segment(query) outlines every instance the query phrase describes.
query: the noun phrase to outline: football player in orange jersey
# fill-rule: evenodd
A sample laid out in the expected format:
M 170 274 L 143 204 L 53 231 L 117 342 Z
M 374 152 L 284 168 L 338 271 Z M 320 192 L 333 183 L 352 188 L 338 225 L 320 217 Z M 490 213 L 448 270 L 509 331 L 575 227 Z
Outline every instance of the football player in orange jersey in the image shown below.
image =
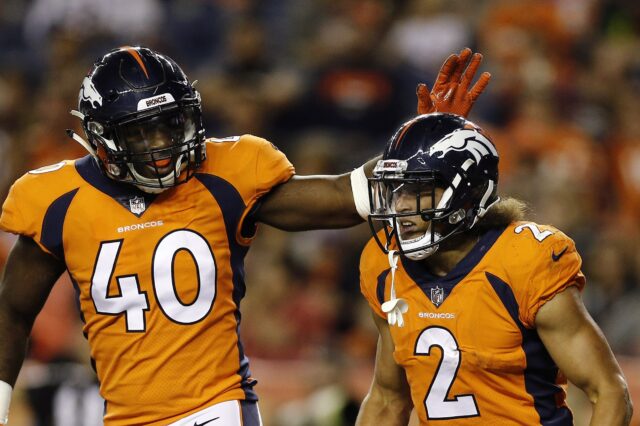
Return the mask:
M 11 392 L 25 355 L 25 349 L 31 326 L 59 275 L 67 269 L 76 288 L 85 332 L 105 403 L 105 425 L 194 425 L 215 424 L 252 426 L 261 424 L 249 364 L 239 337 L 240 302 L 245 293 L 243 259 L 254 236 L 257 221 L 289 231 L 350 226 L 361 222 L 368 212 L 367 183 L 363 167 L 345 175 L 296 177 L 287 158 L 266 140 L 249 135 L 220 139 L 205 139 L 201 118 L 200 97 L 174 60 L 144 47 L 121 47 L 110 52 L 96 62 L 81 85 L 78 110 L 71 112 L 81 120 L 86 139 L 70 131 L 69 135 L 89 151 L 90 155 L 29 172 L 15 183 L 3 207 L 0 229 L 20 235 L 6 263 L 0 290 L 0 425 L 7 421 Z M 490 78 L 484 73 L 473 87 L 469 87 L 481 59 L 466 49 L 446 60 L 431 93 L 423 86 L 418 87 L 419 111 L 458 111 L 465 115 Z
M 379 336 L 373 383 L 358 416 L 357 425 L 407 425 L 413 407 L 421 424 L 484 425 L 573 425 L 572 414 L 565 402 L 565 377 L 586 392 L 593 405 L 592 425 L 628 425 L 632 409 L 624 377 L 603 335 L 585 309 L 579 294 L 586 282 L 580 270 L 582 263 L 572 240 L 556 228 L 523 220 L 524 204 L 516 199 L 497 197 L 498 154 L 490 138 L 476 125 L 457 115 L 436 113 L 419 116 L 401 126 L 389 142 L 370 179 L 371 214 L 369 220 L 374 237 L 363 250 L 360 267 L 361 289 L 372 310 Z

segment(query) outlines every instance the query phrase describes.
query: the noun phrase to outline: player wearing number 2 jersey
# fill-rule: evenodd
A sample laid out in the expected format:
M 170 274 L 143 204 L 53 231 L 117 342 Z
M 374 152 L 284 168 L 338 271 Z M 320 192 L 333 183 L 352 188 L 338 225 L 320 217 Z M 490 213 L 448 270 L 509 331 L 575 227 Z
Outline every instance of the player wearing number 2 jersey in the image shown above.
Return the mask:
M 572 414 L 566 404 L 564 388 L 567 378 L 586 392 L 595 407 L 591 425 L 628 425 L 632 409 L 623 375 L 604 338 L 588 315 L 578 295 L 586 282 L 580 270 L 582 263 L 572 240 L 557 229 L 524 221 L 522 202 L 497 197 L 498 154 L 491 140 L 475 124 L 452 114 L 431 114 L 418 117 L 403 125 L 390 141 L 370 180 L 372 238 L 361 256 L 361 289 L 373 312 L 380 333 L 374 381 L 358 417 L 358 425 L 406 425 L 413 405 L 422 424 L 489 425 L 573 425 Z
M 66 269 L 74 281 L 92 357 L 100 382 L 100 391 L 105 400 L 105 425 L 192 425 L 214 422 L 227 426 L 261 424 L 249 366 L 239 338 L 240 302 L 245 294 L 243 260 L 260 221 L 287 230 L 348 227 L 363 221 L 353 197 L 367 193 L 364 171 L 337 176 L 296 177 L 288 159 L 266 140 L 251 136 L 205 140 L 201 117 L 200 97 L 177 64 L 169 58 L 145 48 L 122 47 L 99 59 L 81 85 L 78 110 L 72 113 L 81 119 L 86 139 L 70 131 L 70 135 L 90 152 L 90 156 L 29 172 L 14 184 L 2 210 L 0 229 L 20 235 L 6 265 L 0 289 L 0 424 L 6 423 L 11 390 L 19 372 L 31 326 L 58 276 Z M 467 92 L 481 58 L 466 50 L 447 59 L 432 93 L 419 92 L 419 109 L 469 110 L 489 79 L 486 75 Z

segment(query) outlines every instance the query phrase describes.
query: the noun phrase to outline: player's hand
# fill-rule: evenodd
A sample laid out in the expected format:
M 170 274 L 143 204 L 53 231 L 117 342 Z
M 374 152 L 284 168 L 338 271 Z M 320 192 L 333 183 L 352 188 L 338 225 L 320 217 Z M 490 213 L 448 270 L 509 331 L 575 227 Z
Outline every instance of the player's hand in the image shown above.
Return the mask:
M 472 53 L 471 49 L 465 48 L 458 54 L 453 54 L 449 56 L 440 69 L 431 93 L 426 84 L 420 83 L 417 87 L 417 96 L 418 100 L 417 111 L 418 115 L 434 112 L 449 112 L 466 117 L 475 102 L 487 86 L 491 77 L 490 73 L 483 72 L 476 83 L 469 89 L 482 60 L 481 53 Z

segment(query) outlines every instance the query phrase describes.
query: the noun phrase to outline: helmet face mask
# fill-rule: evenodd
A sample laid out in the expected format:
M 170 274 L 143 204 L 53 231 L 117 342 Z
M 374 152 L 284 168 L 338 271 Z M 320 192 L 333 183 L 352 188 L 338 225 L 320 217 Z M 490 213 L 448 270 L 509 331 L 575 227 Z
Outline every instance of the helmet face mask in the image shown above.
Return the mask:
M 451 198 L 444 199 L 446 190 L 433 171 L 403 177 L 385 177 L 383 173 L 370 179 L 370 199 L 372 203 L 369 221 L 372 230 L 380 228 L 384 229 L 385 241 L 381 240 L 378 234 L 374 232 L 374 238 L 386 253 L 393 248 L 411 260 L 421 260 L 436 252 L 441 242 L 460 232 L 463 226 L 464 211 L 448 209 Z
M 193 168 L 188 165 L 196 162 L 196 155 L 202 156 L 202 146 L 198 139 L 196 122 L 198 114 L 192 107 L 174 108 L 157 111 L 127 120 L 121 120 L 117 124 L 107 127 L 92 121 L 87 124 L 89 139 L 98 145 L 98 156 L 102 163 L 106 165 L 108 173 L 117 180 L 135 185 L 148 192 L 154 189 L 163 189 L 185 182 L 192 176 Z
M 157 193 L 185 182 L 191 178 L 205 157 L 204 141 L 200 97 L 179 67 L 169 58 L 145 48 L 124 47 L 113 51 L 98 60 L 84 81 L 79 95 L 79 112 L 88 141 L 104 173 L 112 179 L 133 185 L 146 192 Z
M 435 253 L 444 241 L 473 227 L 477 221 L 498 199 L 496 193 L 498 156 L 494 146 L 478 127 L 459 116 L 438 113 L 420 116 L 404 124 L 392 138 L 388 144 L 382 159 L 378 163 L 369 182 L 370 209 L 369 223 L 375 239 L 385 253 L 396 250 L 412 260 L 421 260 Z M 377 231 L 381 228 L 385 231 L 381 235 Z

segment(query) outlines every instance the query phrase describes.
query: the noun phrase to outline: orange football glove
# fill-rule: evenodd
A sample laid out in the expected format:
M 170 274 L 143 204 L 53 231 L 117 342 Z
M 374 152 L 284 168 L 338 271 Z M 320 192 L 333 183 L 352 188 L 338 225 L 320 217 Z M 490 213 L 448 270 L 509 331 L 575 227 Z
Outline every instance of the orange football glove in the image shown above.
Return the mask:
M 417 111 L 418 115 L 434 112 L 449 112 L 466 117 L 477 99 L 482 93 L 488 84 L 491 76 L 488 72 L 483 72 L 476 83 L 469 89 L 482 60 L 482 55 L 478 53 L 473 54 L 469 48 L 465 48 L 459 54 L 453 54 L 449 56 L 442 66 L 430 93 L 426 84 L 422 83 L 418 84 L 416 93 L 418 100 Z

